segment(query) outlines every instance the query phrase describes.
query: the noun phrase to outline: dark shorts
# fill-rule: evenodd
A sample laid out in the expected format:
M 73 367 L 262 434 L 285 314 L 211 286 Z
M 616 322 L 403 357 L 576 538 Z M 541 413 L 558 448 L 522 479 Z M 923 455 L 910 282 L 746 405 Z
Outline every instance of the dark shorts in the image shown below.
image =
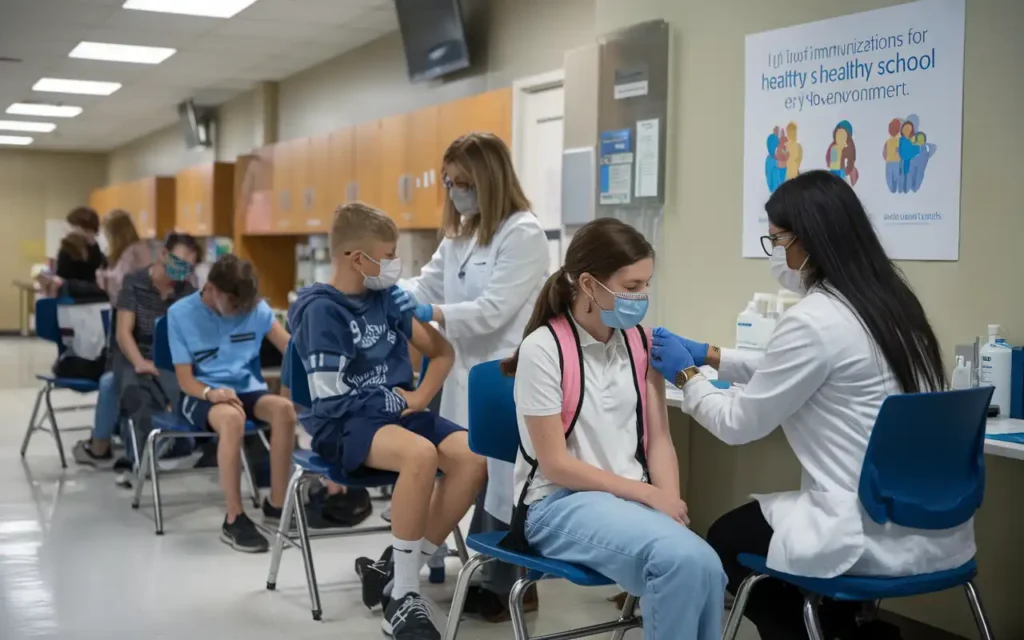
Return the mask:
M 177 417 L 186 423 L 200 430 L 210 430 L 208 423 L 208 415 L 214 403 L 182 393 L 177 406 Z M 256 404 L 259 399 L 268 394 L 268 390 L 260 390 L 252 392 L 239 393 L 238 396 L 242 403 L 246 419 L 250 421 L 255 421 L 254 410 Z
M 425 438 L 437 446 L 453 433 L 465 431 L 464 428 L 429 411 L 422 411 L 399 417 L 384 414 L 366 415 L 348 417 L 333 430 L 326 426 L 313 439 L 312 450 L 334 466 L 340 464 L 347 475 L 355 476 L 374 472 L 364 466 L 372 441 L 378 430 L 389 424 L 396 424 L 412 432 Z

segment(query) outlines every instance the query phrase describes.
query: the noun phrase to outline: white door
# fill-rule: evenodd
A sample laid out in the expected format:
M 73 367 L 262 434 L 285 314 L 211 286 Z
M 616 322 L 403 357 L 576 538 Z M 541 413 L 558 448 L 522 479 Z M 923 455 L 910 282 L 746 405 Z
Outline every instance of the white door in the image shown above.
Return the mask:
M 517 171 L 526 195 L 533 205 L 533 210 L 545 229 L 554 233 L 555 238 L 549 240 L 551 247 L 551 273 L 561 266 L 562 252 L 560 244 L 560 234 L 562 227 L 561 202 L 561 192 L 564 110 L 564 91 L 561 85 L 526 94 L 522 104 L 522 127 L 519 140 L 520 148 Z

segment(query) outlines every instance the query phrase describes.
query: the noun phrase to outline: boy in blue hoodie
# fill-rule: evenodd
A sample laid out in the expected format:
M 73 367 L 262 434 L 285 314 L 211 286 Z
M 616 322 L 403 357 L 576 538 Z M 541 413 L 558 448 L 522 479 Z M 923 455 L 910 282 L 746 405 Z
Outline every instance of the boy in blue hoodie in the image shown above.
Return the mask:
M 485 460 L 470 451 L 466 429 L 425 410 L 440 389 L 453 364 L 454 352 L 447 340 L 432 326 L 415 322 L 393 297 L 402 266 L 395 254 L 399 231 L 393 221 L 379 211 L 360 203 L 339 207 L 331 228 L 330 243 L 334 274 L 331 284 L 317 284 L 304 289 L 288 314 L 294 345 L 305 364 L 312 402 L 311 415 L 303 424 L 312 433 L 315 452 L 354 476 L 372 469 L 398 472 L 391 513 L 394 578 L 382 625 L 385 632 L 400 640 L 429 640 L 441 638 L 419 593 L 419 570 L 472 506 L 486 478 Z M 410 344 L 431 361 L 418 387 L 414 386 L 409 350 Z M 385 598 L 378 592 L 366 603 L 373 605 Z M 434 486 L 437 469 L 445 474 Z

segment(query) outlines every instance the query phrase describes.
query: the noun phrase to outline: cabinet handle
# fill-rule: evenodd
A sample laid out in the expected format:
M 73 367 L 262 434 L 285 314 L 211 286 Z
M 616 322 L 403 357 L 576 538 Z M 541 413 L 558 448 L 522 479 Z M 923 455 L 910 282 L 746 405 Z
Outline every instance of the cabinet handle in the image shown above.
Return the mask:
M 290 211 L 290 199 L 291 201 L 290 191 L 284 190 L 279 193 L 279 208 L 283 211 Z
M 314 188 L 311 187 L 306 189 L 304 195 L 305 207 L 307 211 L 313 209 L 314 203 Z
M 351 182 L 347 185 L 346 192 L 346 197 L 347 201 L 352 202 L 357 201 L 359 196 L 359 186 L 357 182 Z

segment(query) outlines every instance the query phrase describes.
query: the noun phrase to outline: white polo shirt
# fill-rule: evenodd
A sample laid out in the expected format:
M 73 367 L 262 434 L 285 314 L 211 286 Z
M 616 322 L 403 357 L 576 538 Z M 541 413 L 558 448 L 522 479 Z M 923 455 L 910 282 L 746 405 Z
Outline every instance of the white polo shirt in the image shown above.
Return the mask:
M 643 467 L 636 458 L 637 440 L 637 397 L 629 354 L 621 331 L 615 331 L 607 343 L 599 342 L 572 320 L 579 335 L 583 357 L 584 390 L 582 407 L 575 427 L 566 443 L 569 454 L 589 464 L 623 477 L 639 481 L 644 478 Z M 515 396 L 519 432 L 523 447 L 532 459 L 537 459 L 524 416 L 560 416 L 562 408 L 562 384 L 557 345 L 552 333 L 545 325 L 525 338 L 520 348 L 515 384 Z M 542 499 L 562 488 L 547 480 L 538 468 L 525 500 L 527 505 Z M 514 499 L 517 503 L 531 468 L 520 450 L 515 465 L 515 490 Z

